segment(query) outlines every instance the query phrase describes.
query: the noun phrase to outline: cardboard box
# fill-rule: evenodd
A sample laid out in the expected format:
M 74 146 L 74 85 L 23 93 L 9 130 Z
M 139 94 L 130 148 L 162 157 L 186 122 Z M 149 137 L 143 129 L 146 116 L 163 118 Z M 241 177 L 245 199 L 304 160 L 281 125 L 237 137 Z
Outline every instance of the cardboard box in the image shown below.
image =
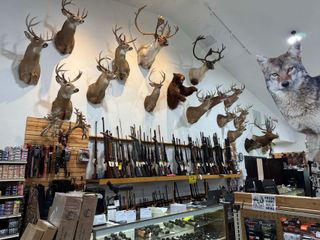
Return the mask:
M 22 236 L 20 240 L 41 240 L 43 235 L 45 231 L 37 226 L 33 224 L 29 223 Z
M 53 203 L 48 216 L 48 221 L 58 228 L 57 234 L 56 236 L 56 240 L 70 240 L 74 239 L 76 229 L 78 221 L 82 203 L 82 196 L 73 195 L 68 193 L 56 193 Z
M 42 240 L 53 240 L 57 230 L 57 228 L 53 225 L 47 221 L 39 219 L 36 225 L 38 227 L 44 230 L 44 233 L 41 239 Z
M 90 235 L 91 235 L 94 218 L 98 199 L 96 195 L 91 193 L 82 193 L 83 196 L 82 205 L 81 209 L 78 223 L 74 240 L 90 240 Z

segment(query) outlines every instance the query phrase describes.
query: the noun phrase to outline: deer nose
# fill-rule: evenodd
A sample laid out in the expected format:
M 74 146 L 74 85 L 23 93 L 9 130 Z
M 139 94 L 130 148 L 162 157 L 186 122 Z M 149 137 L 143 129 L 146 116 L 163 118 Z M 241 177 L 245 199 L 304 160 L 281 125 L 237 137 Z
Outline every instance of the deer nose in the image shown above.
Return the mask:
M 290 85 L 289 81 L 283 81 L 281 84 L 282 87 L 286 88 Z
M 49 45 L 46 43 L 45 43 L 41 46 L 44 48 L 45 48 Z
M 74 88 L 74 93 L 80 92 L 79 91 L 79 89 L 77 87 L 75 90 Z

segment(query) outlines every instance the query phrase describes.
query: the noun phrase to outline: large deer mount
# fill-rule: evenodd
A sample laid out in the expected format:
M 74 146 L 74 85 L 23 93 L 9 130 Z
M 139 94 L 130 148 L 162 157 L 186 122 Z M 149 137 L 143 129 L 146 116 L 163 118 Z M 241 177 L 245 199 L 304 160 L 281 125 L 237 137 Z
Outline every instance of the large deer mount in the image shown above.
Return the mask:
M 263 127 L 256 123 L 256 119 L 254 122 L 254 125 L 261 130 L 264 135 L 261 136 L 253 135 L 251 140 L 247 138 L 245 141 L 245 148 L 248 153 L 253 150 L 261 148 L 266 152 L 269 148 L 271 151 L 272 147 L 272 141 L 280 136 L 272 131 L 276 130 L 275 129 L 276 125 L 274 124 L 274 120 L 270 118 L 266 118 L 265 121 L 264 127 Z
M 139 27 L 138 22 L 138 17 L 141 12 L 147 5 L 142 6 L 144 7 L 139 8 L 135 15 L 135 25 L 137 29 L 142 35 L 147 36 L 154 36 L 154 41 L 148 44 L 145 44 L 140 47 L 137 52 L 138 56 L 138 63 L 143 69 L 149 70 L 154 62 L 157 55 L 161 48 L 169 45 L 168 40 L 178 32 L 179 28 L 178 26 L 174 26 L 174 32 L 172 33 L 171 27 L 162 15 L 158 17 L 156 27 L 154 32 L 145 32 Z
M 48 46 L 47 42 L 53 40 L 53 35 L 49 38 L 47 32 L 47 39 L 43 38 L 42 35 L 38 35 L 34 32 L 33 27 L 39 24 L 41 22 L 34 22 L 36 18 L 34 17 L 29 20 L 29 14 L 26 18 L 26 23 L 27 31 L 24 31 L 26 37 L 30 40 L 30 44 L 28 46 L 26 50 L 23 58 L 19 65 L 18 71 L 20 80 L 21 80 L 27 84 L 32 85 L 36 85 L 38 82 L 40 77 L 41 71 L 40 62 L 39 64 L 40 58 L 40 54 L 42 49 Z
M 154 109 L 159 98 L 160 94 L 161 86 L 162 88 L 164 81 L 165 83 L 166 75 L 164 72 L 160 72 L 162 79 L 159 83 L 155 83 L 155 82 L 151 80 L 151 75 L 153 74 L 154 70 L 155 69 L 153 69 L 148 77 L 150 86 L 153 87 L 153 90 L 151 94 L 147 96 L 146 97 L 144 101 L 144 107 L 147 112 L 152 112 Z
M 130 67 L 128 62 L 126 59 L 126 54 L 127 52 L 132 50 L 133 49 L 129 44 L 135 41 L 137 39 L 133 39 L 129 41 L 126 40 L 126 36 L 122 33 L 118 35 L 118 31 L 122 29 L 121 27 L 117 27 L 117 24 L 112 30 L 118 44 L 118 46 L 116 49 L 115 53 L 115 57 L 112 63 L 112 69 L 117 78 L 117 79 L 125 81 L 129 76 L 130 72 Z
M 244 84 L 241 88 L 237 88 L 236 84 L 232 84 L 231 89 L 233 92 L 229 97 L 224 100 L 224 104 L 225 108 L 230 108 L 239 98 L 239 97 L 243 92 L 245 88 L 245 86 Z
M 93 104 L 98 104 L 102 102 L 105 96 L 105 92 L 111 80 L 115 79 L 116 77 L 113 71 L 110 69 L 108 60 L 112 60 L 110 58 L 106 57 L 102 57 L 100 51 L 99 58 L 95 61 L 97 61 L 97 68 L 101 73 L 97 80 L 93 83 L 89 85 L 86 96 L 88 101 L 92 103 Z M 102 63 L 103 59 L 107 63 L 105 67 Z
M 197 91 L 197 88 L 193 86 L 189 87 L 187 87 L 183 86 L 183 81 L 185 80 L 185 76 L 183 74 L 179 73 L 173 73 L 173 78 L 167 90 L 167 102 L 170 109 L 176 109 L 180 101 L 184 102 L 185 100 L 186 102 L 186 97 L 191 95 L 193 92 Z
M 199 35 L 193 45 L 193 54 L 195 58 L 203 63 L 199 68 L 191 68 L 189 71 L 189 77 L 190 81 L 193 85 L 197 85 L 200 81 L 202 81 L 204 77 L 206 72 L 209 70 L 213 70 L 214 68 L 215 63 L 219 61 L 224 57 L 222 54 L 226 47 L 222 44 L 222 45 L 221 49 L 214 50 L 210 48 L 206 55 L 202 58 L 197 56 L 195 51 L 196 45 L 200 40 L 204 40 L 205 38 L 206 37 Z M 218 54 L 218 57 L 213 60 L 208 60 L 208 56 L 209 57 L 214 54 Z
M 248 117 L 249 111 L 249 109 L 253 106 L 251 105 L 244 108 L 238 107 L 236 109 L 236 113 L 240 113 L 240 115 L 235 118 L 233 122 L 234 122 L 234 127 L 237 129 L 239 129 L 241 125 L 245 122 L 247 115 Z
M 67 6 L 74 5 L 71 0 L 62 0 L 61 5 L 62 5 L 62 9 L 61 9 L 63 16 L 64 14 L 67 18 L 64 23 L 60 31 L 57 33 L 54 41 L 56 49 L 62 54 L 69 54 L 73 51 L 75 43 L 75 37 L 74 37 L 76 30 L 77 26 L 83 23 L 84 23 L 84 19 L 87 17 L 88 11 L 87 12 L 84 8 L 81 14 L 79 8 L 76 15 L 67 9 L 66 8 Z
M 188 122 L 192 124 L 197 122 L 203 115 L 215 106 L 222 102 L 227 96 L 228 91 L 222 92 L 218 89 L 222 86 L 218 86 L 215 93 L 209 92 L 204 96 L 199 96 L 200 92 L 201 91 L 197 92 L 197 96 L 198 100 L 202 103 L 199 106 L 195 107 L 188 107 L 187 112 L 186 110 L 186 115 Z
M 229 130 L 227 134 L 228 138 L 230 141 L 230 143 L 235 142 L 237 138 L 239 138 L 243 133 L 246 129 L 247 121 L 243 123 L 242 123 L 239 128 L 240 129 L 233 130 Z
M 55 116 L 62 120 L 70 120 L 72 113 L 73 106 L 71 100 L 72 93 L 73 94 L 79 92 L 79 89 L 75 87 L 73 83 L 77 81 L 81 77 L 82 73 L 80 70 L 79 73 L 73 80 L 70 80 L 70 78 L 66 79 L 65 74 L 66 70 L 62 69 L 64 65 L 64 64 L 60 65 L 60 67 L 58 63 L 55 70 L 56 74 L 56 81 L 60 84 L 60 88 L 58 92 L 57 96 L 53 102 L 51 111 L 54 115 Z
M 232 112 L 227 109 L 229 108 L 225 108 L 225 114 L 227 115 L 219 114 L 217 116 L 217 123 L 220 128 L 222 128 L 228 124 L 226 123 L 228 123 L 236 118 L 237 116 L 235 111 L 232 111 Z

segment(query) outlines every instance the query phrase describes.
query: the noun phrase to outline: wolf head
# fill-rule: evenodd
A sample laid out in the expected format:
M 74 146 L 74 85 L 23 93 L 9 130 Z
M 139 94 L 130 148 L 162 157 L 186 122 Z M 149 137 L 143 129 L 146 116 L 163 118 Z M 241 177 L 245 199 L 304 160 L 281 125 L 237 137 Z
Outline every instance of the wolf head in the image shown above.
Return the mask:
M 280 91 L 287 91 L 298 90 L 300 86 L 308 75 L 306 70 L 301 61 L 301 57 L 300 42 L 297 42 L 293 45 L 292 45 L 286 53 L 275 58 L 268 58 L 261 56 L 257 56 L 257 60 L 262 69 L 266 82 L 267 88 L 272 94 L 276 94 Z

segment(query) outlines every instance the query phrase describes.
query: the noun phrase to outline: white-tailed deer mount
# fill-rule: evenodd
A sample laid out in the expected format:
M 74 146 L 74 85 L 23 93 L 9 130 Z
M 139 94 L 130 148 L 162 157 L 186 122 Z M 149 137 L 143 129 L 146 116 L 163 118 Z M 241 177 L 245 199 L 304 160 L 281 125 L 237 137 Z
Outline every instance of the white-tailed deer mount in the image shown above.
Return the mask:
M 236 109 L 236 113 L 240 113 L 240 115 L 235 118 L 234 121 L 234 127 L 237 129 L 239 129 L 241 125 L 245 122 L 246 118 L 249 113 L 249 109 L 253 106 L 251 105 L 249 106 L 248 106 L 244 108 L 237 107 Z
M 228 138 L 230 142 L 231 143 L 236 141 L 236 139 L 240 137 L 246 129 L 247 122 L 246 122 L 242 124 L 239 129 L 233 130 L 229 130 L 227 134 Z
M 102 102 L 105 96 L 105 91 L 109 84 L 112 79 L 115 79 L 115 75 L 111 69 L 110 70 L 108 60 L 112 60 L 111 59 L 107 57 L 103 58 L 100 52 L 99 57 L 99 59 L 97 59 L 97 68 L 101 73 L 96 82 L 92 83 L 88 88 L 86 96 L 88 101 L 92 103 L 93 104 L 98 104 Z M 106 67 L 101 63 L 104 59 L 107 63 Z
M 162 88 L 164 81 L 165 83 L 166 75 L 164 72 L 160 72 L 162 77 L 162 81 L 161 79 L 160 83 L 155 83 L 155 82 L 151 80 L 151 75 L 153 74 L 154 70 L 155 69 L 153 69 L 148 77 L 150 86 L 153 87 L 153 90 L 151 94 L 147 96 L 146 97 L 144 101 L 144 107 L 147 112 L 152 112 L 154 109 L 159 98 L 160 94 L 161 86 Z
M 113 71 L 117 77 L 117 79 L 125 81 L 128 77 L 130 73 L 130 69 L 129 64 L 126 59 L 126 54 L 127 52 L 132 50 L 133 49 L 129 44 L 135 41 L 137 39 L 133 39 L 129 41 L 126 40 L 126 36 L 123 34 L 118 34 L 118 31 L 122 29 L 119 27 L 115 26 L 112 30 L 118 44 L 118 46 L 116 49 L 115 53 L 115 57 L 112 63 L 112 67 Z
M 198 57 L 196 54 L 195 50 L 197 42 L 205 39 L 205 37 L 200 35 L 193 44 L 193 54 L 195 58 L 203 63 L 199 68 L 191 68 L 189 71 L 189 77 L 190 81 L 193 85 L 197 85 L 200 81 L 202 81 L 204 77 L 206 72 L 209 70 L 213 70 L 214 68 L 215 63 L 219 61 L 224 57 L 222 54 L 226 47 L 222 44 L 222 48 L 217 50 L 212 50 L 214 49 L 210 48 L 206 55 L 202 58 Z M 218 54 L 217 58 L 213 60 L 208 60 L 208 58 L 213 54 Z
M 60 119 L 63 120 L 70 120 L 72 113 L 73 106 L 71 100 L 72 93 L 73 94 L 79 92 L 79 89 L 72 84 L 80 78 L 82 74 L 80 70 L 78 75 L 72 80 L 68 79 L 67 81 L 64 73 L 68 70 L 64 70 L 62 69 L 64 65 L 63 63 L 61 66 L 57 65 L 55 70 L 56 74 L 56 81 L 61 85 L 59 90 L 57 96 L 53 102 L 51 112 Z
M 247 138 L 245 141 L 245 148 L 248 153 L 254 149 L 263 148 L 266 152 L 268 149 L 272 149 L 272 141 L 280 136 L 272 131 L 274 131 L 276 126 L 271 118 L 266 118 L 265 121 L 265 126 L 264 128 L 258 124 L 257 124 L 255 119 L 254 124 L 254 125 L 261 130 L 264 135 L 261 136 L 253 135 L 251 140 Z
M 212 108 L 222 102 L 225 97 L 226 99 L 228 91 L 222 92 L 218 89 L 222 86 L 218 86 L 215 93 L 208 92 L 205 96 L 199 96 L 199 95 L 201 91 L 197 92 L 197 97 L 201 105 L 200 105 L 196 107 L 188 107 L 187 112 L 186 110 L 186 115 L 188 122 L 192 124 L 197 122 L 202 116 Z
M 193 92 L 197 91 L 197 88 L 193 86 L 189 87 L 187 87 L 183 86 L 183 81 L 185 80 L 185 76 L 183 74 L 177 73 L 173 73 L 173 78 L 167 89 L 167 102 L 170 109 L 175 109 L 178 105 L 181 100 L 182 102 L 186 101 L 186 97 L 191 95 Z
M 233 120 L 237 117 L 236 113 L 234 111 L 230 112 L 226 107 L 225 110 L 226 115 L 220 114 L 217 115 L 217 123 L 220 128 L 223 128 L 228 123 Z
M 149 35 L 154 37 L 154 41 L 148 44 L 145 44 L 140 47 L 137 52 L 138 54 L 138 63 L 142 68 L 146 69 L 150 69 L 158 53 L 162 47 L 170 45 L 168 43 L 168 39 L 175 35 L 178 32 L 179 28 L 178 26 L 174 26 L 175 29 L 174 29 L 173 33 L 170 25 L 168 25 L 168 21 L 165 21 L 164 17 L 160 16 L 158 17 L 156 27 L 154 32 L 144 32 L 139 26 L 138 21 L 138 17 L 140 13 L 147 5 L 146 5 L 142 7 L 138 9 L 138 10 L 135 14 L 135 25 L 137 29 L 141 34 L 145 36 Z
M 42 49 L 48 46 L 47 42 L 53 40 L 53 35 L 50 39 L 47 32 L 47 37 L 45 40 L 41 35 L 39 36 L 34 32 L 33 27 L 40 23 L 33 21 L 37 18 L 34 17 L 29 20 L 29 14 L 26 18 L 26 23 L 27 31 L 24 31 L 26 37 L 30 40 L 30 44 L 28 46 L 26 50 L 23 58 L 19 65 L 19 70 L 18 68 L 19 76 L 20 80 L 21 80 L 27 84 L 32 85 L 36 85 L 38 82 L 40 77 L 41 71 L 40 62 L 39 64 L 40 58 L 40 54 Z
M 232 84 L 231 89 L 233 92 L 234 93 L 229 96 L 229 97 L 224 100 L 224 104 L 225 108 L 230 108 L 239 98 L 240 95 L 240 93 L 241 95 L 245 88 L 245 86 L 244 84 L 241 88 L 237 88 L 235 84 Z
M 80 16 L 80 11 L 78 8 L 77 14 L 72 13 L 72 12 L 65 8 L 69 5 L 74 5 L 71 0 L 62 0 L 61 5 L 62 5 L 62 9 L 61 9 L 63 16 L 64 14 L 67 18 L 62 27 L 60 31 L 57 33 L 54 41 L 56 49 L 62 54 L 71 54 L 74 48 L 75 40 L 74 36 L 76 31 L 77 26 L 85 22 L 84 21 L 84 20 L 87 16 L 88 12 L 84 8 Z

